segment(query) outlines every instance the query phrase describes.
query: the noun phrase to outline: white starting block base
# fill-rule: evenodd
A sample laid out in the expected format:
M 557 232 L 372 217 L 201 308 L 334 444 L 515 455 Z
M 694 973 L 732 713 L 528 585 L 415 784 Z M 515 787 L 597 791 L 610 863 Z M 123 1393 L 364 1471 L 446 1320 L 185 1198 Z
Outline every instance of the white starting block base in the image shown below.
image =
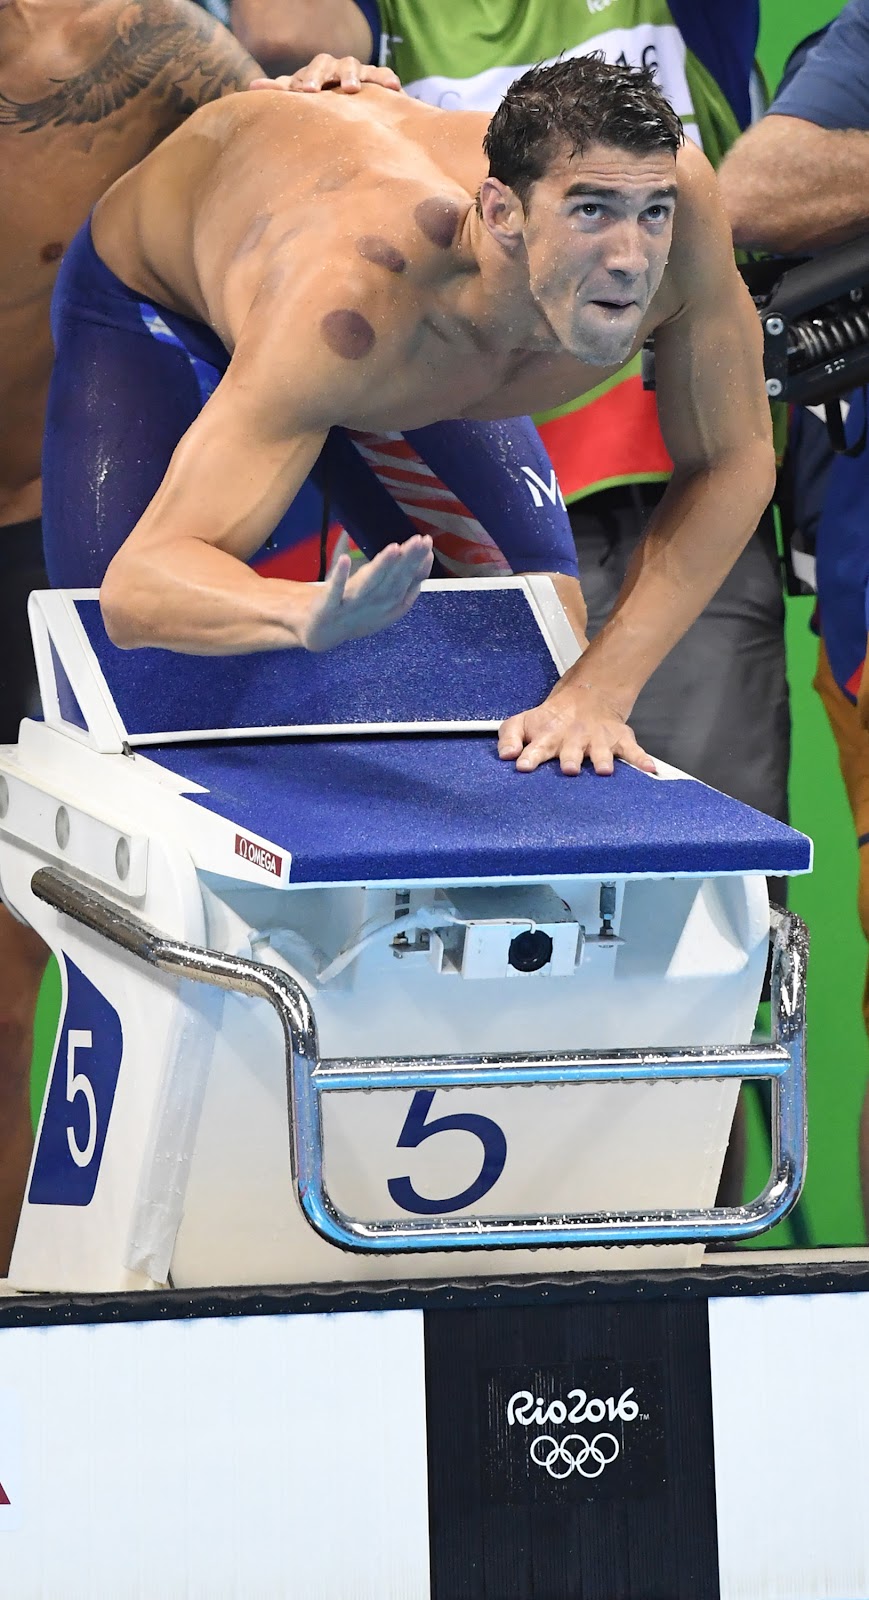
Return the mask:
M 625 885 L 619 925 L 624 945 L 590 950 L 587 966 L 563 979 L 519 975 L 477 983 L 437 973 L 423 956 L 397 959 L 387 944 L 362 955 L 342 984 L 313 995 L 324 1056 L 411 1054 L 422 1038 L 433 1054 L 558 1050 L 569 1037 L 577 1049 L 704 1044 L 736 1044 L 750 1039 L 766 958 L 768 918 L 765 882 L 736 880 Z M 344 1258 L 310 1229 L 292 1207 L 274 1201 L 292 1190 L 282 1039 L 277 1017 L 264 1003 L 227 995 L 203 1105 L 171 1270 L 176 1286 L 274 1282 L 467 1277 L 697 1263 L 703 1246 L 443 1253 L 399 1259 L 393 1255 Z M 678 1207 L 689 1193 L 699 1205 L 712 1207 L 739 1086 L 734 1081 L 438 1091 L 429 1117 L 472 1114 L 491 1120 L 505 1135 L 509 1159 L 497 1188 L 459 1214 L 486 1216 L 493 1210 L 544 1213 Z M 407 1174 L 423 1196 L 461 1194 L 480 1170 L 481 1144 L 476 1134 L 446 1130 L 403 1152 L 397 1144 L 414 1102 L 414 1090 L 344 1095 L 324 1108 L 328 1192 L 352 1217 L 402 1216 L 386 1192 L 385 1180 Z M 600 885 L 556 881 L 552 886 L 578 919 L 593 922 Z M 358 925 L 393 913 L 394 895 L 365 890 Z M 642 929 L 656 917 L 656 971 L 643 971 Z M 725 975 L 738 932 L 751 940 L 752 956 Z M 220 903 L 210 900 L 209 936 L 225 914 Z M 233 1183 L 226 1150 L 234 1152 L 243 1182 Z M 671 948 L 665 965 L 668 901 Z M 281 948 L 275 935 L 271 960 Z
M 497 761 L 488 727 L 522 701 L 521 681 L 458 736 L 391 732 L 303 738 L 265 705 L 263 738 L 250 741 L 250 662 L 240 657 L 238 724 L 221 708 L 231 739 L 203 740 L 198 725 L 180 730 L 173 661 L 148 665 L 149 694 L 143 701 L 135 662 L 99 639 L 90 600 L 69 600 L 55 641 L 51 595 L 42 615 L 41 664 L 58 665 L 50 725 L 23 724 L 20 745 L 1 757 L 0 880 L 5 901 L 52 945 L 64 976 L 64 1010 L 9 1276 L 14 1288 L 79 1291 L 174 1286 L 492 1277 L 697 1262 L 703 1245 L 511 1249 L 397 1249 L 407 1223 L 489 1228 L 492 1220 L 712 1208 L 739 1080 L 660 1081 L 667 1051 L 748 1045 L 767 962 L 769 915 L 764 874 L 808 869 L 809 841 L 678 774 L 655 779 L 619 765 L 613 778 L 564 779 L 549 766 L 528 777 Z M 31 886 L 46 865 L 136 923 L 170 941 L 288 975 L 312 1010 L 321 1065 L 413 1062 L 414 1083 L 323 1093 L 322 1150 L 327 1195 L 348 1218 L 397 1230 L 376 1248 L 351 1253 L 314 1231 L 296 1196 L 299 1106 L 290 1111 L 285 1043 L 277 1013 L 263 1000 L 148 965 Z M 648 1072 L 634 1083 L 517 1082 L 426 1089 L 425 1073 L 455 1055 L 472 1061 L 632 1049 L 650 1053 Z M 427 679 L 444 685 L 460 647 L 469 682 L 475 669 L 455 592 L 442 616 L 432 591 L 415 647 L 430 656 Z M 537 580 L 515 648 L 547 673 L 564 664 L 547 580 Z M 461 586 L 477 607 L 487 588 L 504 641 L 514 637 L 521 581 Z M 211 681 L 185 662 L 186 683 L 199 715 Z M 408 643 L 393 658 L 381 647 L 377 671 L 401 676 Z M 135 722 L 140 748 L 105 747 Z M 309 697 L 304 728 L 328 725 Z M 400 703 L 393 726 L 407 729 L 407 704 Z

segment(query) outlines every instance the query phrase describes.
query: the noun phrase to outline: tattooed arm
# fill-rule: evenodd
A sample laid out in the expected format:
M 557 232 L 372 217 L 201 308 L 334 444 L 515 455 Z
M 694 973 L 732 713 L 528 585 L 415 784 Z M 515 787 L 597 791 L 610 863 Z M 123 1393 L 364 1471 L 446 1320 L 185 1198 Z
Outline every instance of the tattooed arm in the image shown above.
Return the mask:
M 262 76 L 260 67 L 229 31 L 190 0 L 160 0 L 160 9 L 177 17 L 178 42 L 172 70 L 169 75 L 169 90 L 179 121 L 203 104 L 247 87 L 253 80 Z
M 224 95 L 247 88 L 252 81 L 262 76 L 261 68 L 225 27 L 191 0 L 146 0 L 139 8 L 144 14 L 145 22 L 153 31 L 158 25 L 175 33 L 168 70 L 162 76 L 167 106 L 176 126 L 201 106 Z
M 0 92 L 0 125 L 17 126 L 21 132 L 35 132 L 48 126 L 97 125 L 142 96 L 156 98 L 166 117 L 160 124 L 160 137 L 167 135 L 199 107 L 226 94 L 246 88 L 253 80 L 262 76 L 260 68 L 231 34 L 192 0 L 139 0 L 118 8 L 113 17 L 111 36 L 95 45 L 93 56 L 86 67 L 67 78 L 52 80 L 49 92 L 31 101 L 14 100 Z

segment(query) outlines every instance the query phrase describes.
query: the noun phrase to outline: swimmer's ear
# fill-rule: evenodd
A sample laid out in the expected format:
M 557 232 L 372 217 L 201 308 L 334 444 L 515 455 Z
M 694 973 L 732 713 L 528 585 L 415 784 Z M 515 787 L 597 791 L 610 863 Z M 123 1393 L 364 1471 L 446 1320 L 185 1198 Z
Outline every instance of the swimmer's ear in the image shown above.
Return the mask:
M 486 227 L 496 240 L 509 249 L 516 249 L 521 242 L 525 223 L 524 209 L 519 198 L 510 187 L 497 178 L 490 176 L 483 180 L 479 191 L 477 204 L 479 213 Z

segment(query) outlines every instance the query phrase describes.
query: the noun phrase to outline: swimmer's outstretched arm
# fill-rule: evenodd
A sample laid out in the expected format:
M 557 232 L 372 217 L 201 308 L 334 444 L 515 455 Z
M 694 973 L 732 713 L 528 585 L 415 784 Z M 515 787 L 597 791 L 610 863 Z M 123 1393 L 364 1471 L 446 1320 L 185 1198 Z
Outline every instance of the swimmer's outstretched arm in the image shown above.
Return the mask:
M 317 460 L 329 426 L 321 414 L 346 402 L 348 381 L 316 347 L 305 348 L 294 317 L 292 366 L 275 326 L 274 307 L 242 338 L 223 381 L 177 446 L 160 489 L 107 570 L 99 597 L 108 634 L 120 648 L 158 646 L 185 653 L 214 655 L 302 647 L 318 651 L 386 627 L 410 609 L 432 567 L 432 540 L 421 535 L 384 549 L 360 572 L 351 576 L 349 558 L 340 558 L 323 586 L 262 577 L 246 564 L 272 532 Z M 318 398 L 305 404 L 304 390 Z
M 775 488 L 775 465 L 763 372 L 762 341 L 757 315 L 734 264 L 729 230 L 710 167 L 693 147 L 679 156 L 679 196 L 670 266 L 681 300 L 680 312 L 656 331 L 656 365 L 659 419 L 674 466 L 673 478 L 630 565 L 621 594 L 606 625 L 542 705 L 501 725 L 498 753 L 526 772 L 557 756 L 565 773 L 576 773 L 587 755 L 599 773 L 611 773 L 615 755 L 653 771 L 654 763 L 638 746 L 626 722 L 640 689 L 712 597 L 748 541 Z

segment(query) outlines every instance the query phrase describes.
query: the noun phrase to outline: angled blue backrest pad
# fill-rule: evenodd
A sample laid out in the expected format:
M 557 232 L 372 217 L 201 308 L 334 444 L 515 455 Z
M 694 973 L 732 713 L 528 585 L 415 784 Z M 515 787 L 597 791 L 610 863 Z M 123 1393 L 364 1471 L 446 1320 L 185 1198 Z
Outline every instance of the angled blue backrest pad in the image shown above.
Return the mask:
M 57 653 L 53 641 L 49 640 L 50 650 L 60 715 L 67 722 L 86 731 L 88 725 L 66 672 Z
M 226 657 L 186 656 L 159 649 L 119 650 L 108 640 L 97 600 L 76 601 L 76 608 L 130 738 L 206 733 L 210 730 L 400 723 L 495 721 L 542 701 L 559 675 L 522 590 L 456 590 L 445 584 L 441 590 L 423 592 L 408 615 L 382 632 L 315 655 L 300 648 Z
M 512 763 L 499 761 L 492 734 L 279 739 L 149 748 L 146 755 L 210 791 L 188 797 L 292 855 L 291 881 L 301 883 L 588 874 L 618 875 L 644 873 L 697 875 L 760 871 L 774 875 L 807 870 L 810 864 L 810 841 L 786 826 L 693 780 L 658 781 L 619 762 L 612 777 L 599 777 L 586 767 L 577 779 L 564 777 L 552 762 L 532 774 L 519 774 Z M 227 873 L 232 873 L 231 845 L 227 854 Z

